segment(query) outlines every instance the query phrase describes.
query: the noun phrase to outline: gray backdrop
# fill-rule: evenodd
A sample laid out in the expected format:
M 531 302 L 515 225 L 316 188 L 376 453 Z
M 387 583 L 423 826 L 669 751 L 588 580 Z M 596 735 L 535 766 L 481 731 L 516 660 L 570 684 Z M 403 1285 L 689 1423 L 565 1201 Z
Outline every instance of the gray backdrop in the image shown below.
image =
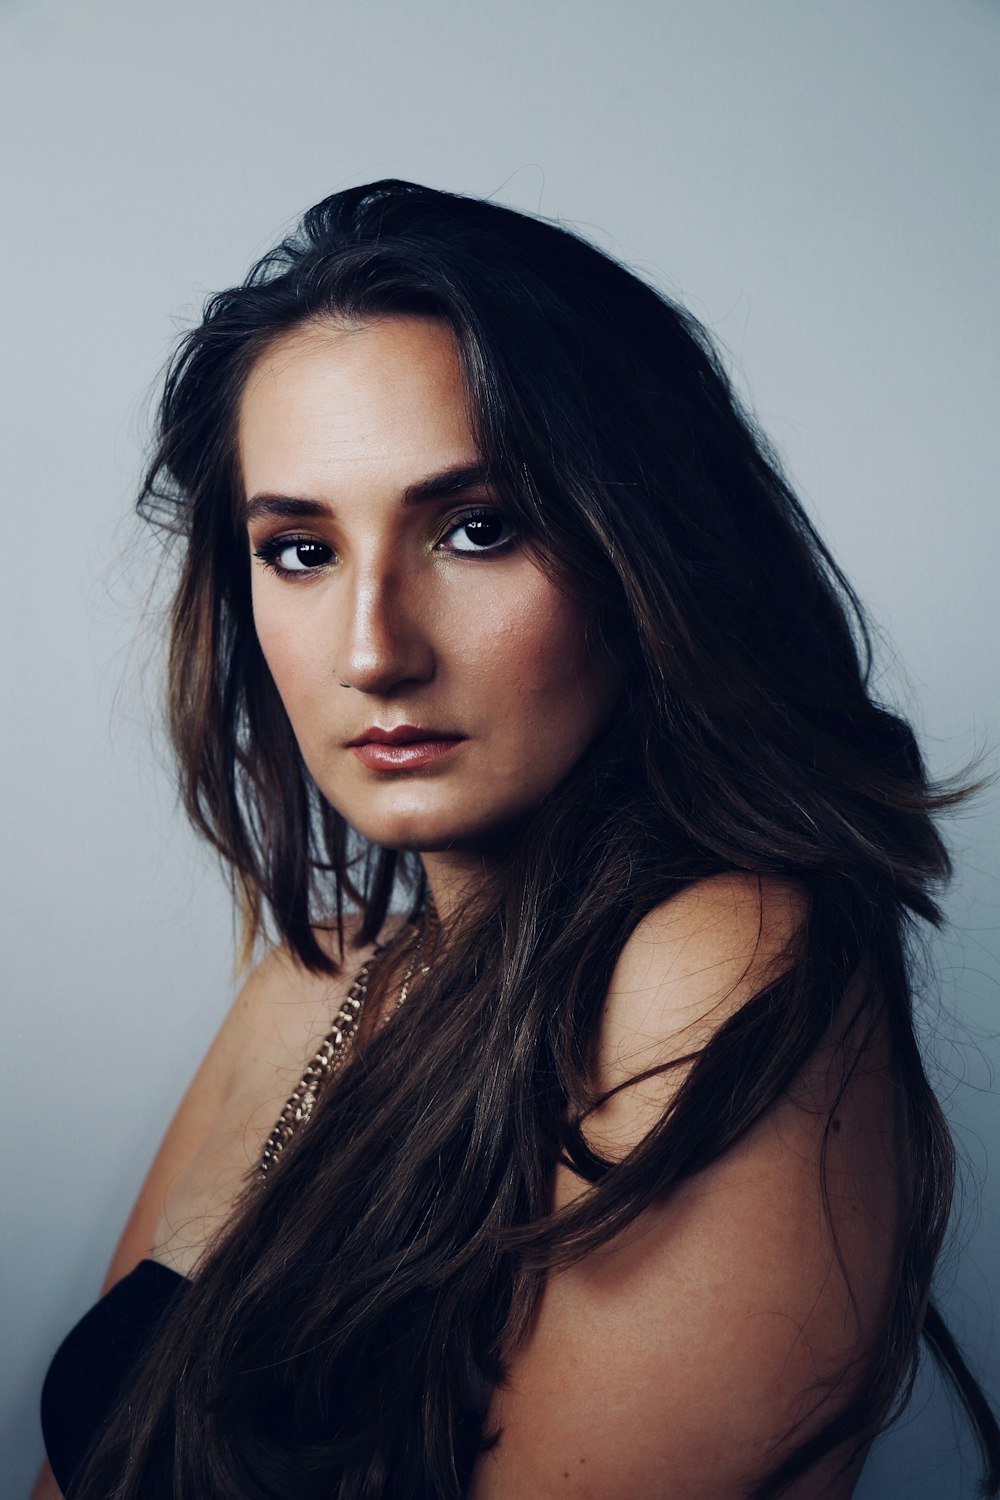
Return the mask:
M 1000 14 L 993 0 L 428 0 L 171 0 L 5 0 L 0 6 L 0 136 L 4 143 L 3 525 L 3 969 L 3 1494 L 20 1495 L 41 1454 L 35 1411 L 41 1374 L 57 1339 L 92 1299 L 151 1152 L 232 993 L 232 929 L 224 886 L 178 813 L 156 717 L 161 591 L 146 608 L 159 550 L 128 518 L 145 435 L 144 399 L 173 338 L 209 290 L 231 283 L 304 207 L 339 187 L 385 175 L 405 176 L 562 217 L 685 301 L 719 337 L 809 507 L 883 628 L 881 686 L 917 719 L 934 769 L 947 774 L 998 737 L 997 289 Z M 944 1005 L 927 1008 L 928 1047 L 969 1168 L 958 1250 L 940 1276 L 943 1301 L 977 1368 L 1000 1396 L 992 1284 L 997 1266 L 1000 1126 L 993 1077 L 998 1059 L 998 793 L 989 793 L 950 827 L 962 874 L 949 899 L 952 934 L 935 945 Z M 970 1454 L 933 1379 L 925 1377 L 903 1426 L 874 1451 L 859 1490 L 866 1500 L 972 1497 Z

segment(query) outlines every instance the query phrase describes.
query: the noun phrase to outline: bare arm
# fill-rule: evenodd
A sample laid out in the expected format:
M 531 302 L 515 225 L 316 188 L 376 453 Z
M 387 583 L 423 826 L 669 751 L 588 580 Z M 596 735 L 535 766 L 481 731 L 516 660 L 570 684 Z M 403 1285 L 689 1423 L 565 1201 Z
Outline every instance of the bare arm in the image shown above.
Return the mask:
M 245 995 L 240 995 L 234 1004 L 180 1103 L 149 1169 L 114 1252 L 101 1289 L 103 1295 L 149 1255 L 170 1187 L 203 1145 L 221 1111 L 233 1070 L 233 1055 L 237 1048 L 243 1010 L 246 1004 Z
M 63 1495 L 57 1484 L 47 1459 L 43 1465 L 28 1500 L 63 1500 Z
M 282 950 L 276 950 L 254 971 L 234 1001 L 165 1134 L 119 1240 L 102 1287 L 104 1293 L 155 1250 L 157 1231 L 163 1220 L 168 1197 L 203 1152 L 212 1151 L 214 1137 L 223 1133 L 224 1117 L 245 1115 L 257 1100 L 266 1120 L 271 1091 L 284 1102 L 285 1068 L 295 1073 L 308 1049 L 308 1038 L 316 1028 L 324 1032 L 328 1018 L 330 981 L 307 973 Z M 61 1493 L 47 1461 L 31 1494 L 31 1500 L 61 1500 Z M 218 1183 L 221 1200 L 238 1192 L 240 1168 L 246 1164 L 237 1154 L 230 1181 Z
M 209 1132 L 227 1088 L 245 995 L 236 1000 L 178 1108 L 150 1167 L 114 1252 L 101 1289 L 102 1295 L 149 1254 L 155 1230 L 162 1214 L 166 1195 L 174 1180 L 200 1148 Z M 46 1459 L 31 1492 L 30 1500 L 63 1500 L 63 1495 Z
M 477 1461 L 471 1500 L 621 1500 L 739 1500 L 788 1450 L 782 1439 L 800 1421 L 799 1441 L 846 1405 L 858 1360 L 864 1357 L 886 1307 L 894 1241 L 894 1170 L 888 1084 L 877 1065 L 863 1071 L 839 1106 L 828 1166 L 831 1207 L 850 1287 L 840 1268 L 823 1207 L 819 1163 L 822 1129 L 832 1091 L 828 1057 L 816 1056 L 806 1103 L 784 1100 L 726 1155 L 600 1250 L 548 1280 L 534 1324 L 510 1361 L 508 1382 L 495 1392 L 486 1425 L 503 1429 L 498 1445 Z M 759 988 L 794 939 L 803 909 L 794 887 L 765 886 L 763 912 L 753 882 L 717 880 L 694 889 L 650 915 L 625 948 L 609 993 L 599 1046 L 598 1081 L 605 1088 L 698 1043 Z M 624 1155 L 659 1117 L 680 1079 L 671 1072 L 617 1094 L 593 1119 L 592 1144 L 612 1157 Z M 849 1496 L 859 1467 L 824 1492 L 836 1465 L 810 1475 L 789 1493 L 797 1500 Z M 557 1206 L 589 1190 L 562 1167 L 554 1185 Z
M 150 1168 L 117 1247 L 104 1284 L 105 1291 L 149 1254 L 170 1259 L 164 1223 L 169 1202 L 180 1192 L 181 1206 L 174 1205 L 174 1215 L 190 1212 L 196 1220 L 193 1199 L 200 1196 L 191 1185 L 192 1175 L 218 1199 L 217 1216 L 224 1219 L 239 1193 L 255 1150 L 256 1138 L 271 1128 L 315 1041 L 325 1032 L 335 1003 L 331 997 L 341 980 L 335 981 L 306 971 L 282 948 L 273 950 L 249 977 L 233 1003 L 175 1115 Z M 187 1275 L 189 1265 L 175 1266 Z

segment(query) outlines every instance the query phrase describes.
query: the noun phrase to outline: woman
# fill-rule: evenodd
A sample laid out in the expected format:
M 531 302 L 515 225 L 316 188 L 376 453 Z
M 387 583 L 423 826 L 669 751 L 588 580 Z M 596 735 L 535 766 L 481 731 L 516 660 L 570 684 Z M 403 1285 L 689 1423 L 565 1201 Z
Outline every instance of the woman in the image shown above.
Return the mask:
M 927 1296 L 952 1194 L 952 1146 L 913 1039 L 906 959 L 914 919 L 939 919 L 930 891 L 949 867 L 930 815 L 961 796 L 930 789 L 911 730 L 867 693 L 867 642 L 858 605 L 735 399 L 700 327 L 643 283 L 571 233 L 493 205 L 390 180 L 330 197 L 237 288 L 214 297 L 170 369 L 142 509 L 186 539 L 171 642 L 171 718 L 189 812 L 231 868 L 251 952 L 268 918 L 279 941 L 239 995 L 165 1139 L 109 1271 L 109 1294 L 62 1347 L 45 1386 L 45 1432 L 57 1478 L 72 1496 L 570 1497 L 574 1500 L 849 1496 L 872 1437 L 908 1392 L 921 1333 L 961 1393 L 980 1439 L 991 1494 L 1000 1481 L 1000 1431 Z

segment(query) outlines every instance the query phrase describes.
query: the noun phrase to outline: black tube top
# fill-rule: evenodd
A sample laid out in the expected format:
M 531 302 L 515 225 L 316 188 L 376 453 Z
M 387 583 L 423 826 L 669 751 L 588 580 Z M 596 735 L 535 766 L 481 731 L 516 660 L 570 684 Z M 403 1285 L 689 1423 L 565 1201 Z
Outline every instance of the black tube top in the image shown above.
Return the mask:
M 186 1278 L 155 1260 L 145 1259 L 129 1274 L 117 1282 L 73 1328 L 56 1351 L 44 1382 L 41 1400 L 42 1429 L 49 1462 L 60 1488 L 66 1493 L 93 1442 L 106 1423 L 141 1352 L 170 1306 L 189 1284 Z
M 42 1428 L 47 1455 L 57 1482 L 64 1494 L 77 1476 L 90 1449 L 108 1421 L 138 1359 L 162 1319 L 190 1283 L 188 1279 L 153 1259 L 145 1259 L 128 1275 L 117 1282 L 73 1328 L 56 1351 L 44 1381 L 41 1400 Z M 468 1389 L 461 1424 L 461 1440 L 469 1448 L 465 1457 L 470 1465 L 478 1449 L 478 1439 L 492 1389 L 484 1379 Z

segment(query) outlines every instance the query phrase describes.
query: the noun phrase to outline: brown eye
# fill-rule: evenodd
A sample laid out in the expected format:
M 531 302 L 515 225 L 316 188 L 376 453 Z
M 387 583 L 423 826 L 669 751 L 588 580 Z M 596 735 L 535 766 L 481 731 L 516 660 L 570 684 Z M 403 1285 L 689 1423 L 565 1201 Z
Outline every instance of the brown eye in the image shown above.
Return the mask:
M 320 543 L 312 541 L 296 541 L 283 547 L 278 556 L 280 564 L 289 571 L 307 570 L 327 564 L 333 557 L 332 549 Z
M 300 574 L 324 567 L 334 560 L 335 554 L 332 548 L 325 544 L 308 538 L 292 538 L 284 537 L 271 540 L 255 551 L 255 555 L 269 568 L 279 573 L 293 573 Z
M 497 549 L 513 539 L 513 530 L 500 511 L 490 509 L 476 511 L 460 519 L 448 534 L 446 541 L 446 550 L 468 554 Z

